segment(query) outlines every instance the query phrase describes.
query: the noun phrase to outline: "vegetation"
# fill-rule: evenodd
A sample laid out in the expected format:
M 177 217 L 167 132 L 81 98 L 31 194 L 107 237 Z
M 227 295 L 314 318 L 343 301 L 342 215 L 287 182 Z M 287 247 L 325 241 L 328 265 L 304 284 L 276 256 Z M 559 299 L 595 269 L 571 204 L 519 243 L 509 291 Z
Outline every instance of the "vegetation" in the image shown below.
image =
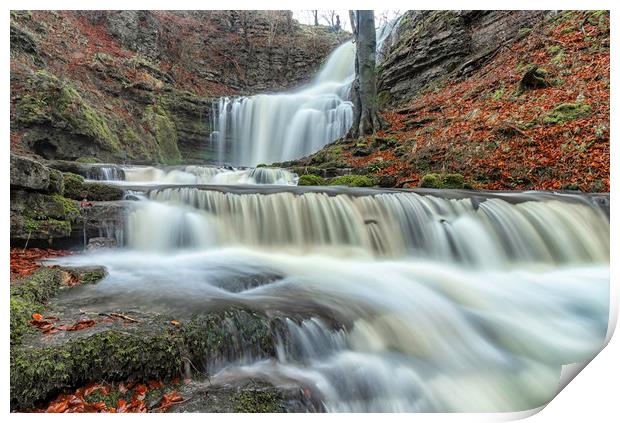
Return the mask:
M 300 186 L 316 186 L 325 185 L 326 183 L 325 179 L 323 177 L 316 175 L 311 174 L 307 174 L 299 177 L 298 184 Z
M 374 184 L 372 179 L 366 176 L 362 175 L 347 175 L 343 176 L 336 177 L 330 180 L 329 185 L 341 185 L 353 187 L 372 187 Z

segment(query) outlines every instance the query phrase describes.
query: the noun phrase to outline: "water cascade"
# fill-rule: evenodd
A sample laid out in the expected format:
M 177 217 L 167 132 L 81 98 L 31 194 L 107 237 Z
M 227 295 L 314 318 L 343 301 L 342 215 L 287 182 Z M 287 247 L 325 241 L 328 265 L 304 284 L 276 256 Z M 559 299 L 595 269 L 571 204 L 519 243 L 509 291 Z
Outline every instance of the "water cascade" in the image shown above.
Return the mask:
M 175 184 L 207 184 L 211 185 L 230 184 L 252 184 L 297 185 L 297 175 L 283 169 L 275 168 L 240 168 L 209 166 L 199 166 L 193 165 L 162 168 L 145 166 L 97 165 L 91 168 L 86 176 L 91 180 L 102 181 L 123 185 L 152 185 Z
M 283 389 L 299 386 L 311 393 L 313 403 L 325 411 L 512 411 L 541 406 L 554 396 L 562 364 L 587 360 L 599 351 L 607 330 L 609 299 L 609 218 L 589 197 L 531 193 L 498 195 L 483 199 L 457 194 L 450 198 L 407 191 L 281 187 L 181 187 L 150 188 L 142 201 L 136 202 L 126 221 L 127 245 L 121 250 L 60 259 L 72 264 L 105 264 L 110 274 L 105 280 L 80 292 L 92 302 L 124 309 L 135 306 L 172 310 L 176 316 L 230 304 L 282 318 L 273 356 L 256 353 L 247 340 L 236 339 L 234 352 L 206 363 L 211 385 L 225 385 L 263 379 Z
M 354 64 L 355 47 L 351 42 L 347 42 L 336 49 L 329 57 L 320 72 L 310 84 L 299 89 L 285 93 L 256 95 L 251 97 L 221 98 L 214 104 L 213 141 L 217 144 L 219 163 L 230 162 L 237 166 L 254 166 L 261 163 L 271 163 L 299 158 L 317 151 L 330 142 L 345 135 L 352 123 L 352 104 L 349 100 L 349 87 L 354 77 Z
M 563 364 L 588 361 L 603 348 L 609 320 L 609 213 L 599 203 L 609 201 L 606 196 L 530 192 L 520 193 L 378 189 L 334 187 L 296 187 L 296 175 L 275 168 L 240 169 L 202 166 L 167 167 L 123 166 L 111 170 L 103 166 L 90 177 L 141 192 L 131 204 L 123 225 L 124 248 L 55 259 L 69 265 L 105 265 L 109 275 L 99 283 L 70 291 L 67 300 L 89 305 L 89 310 L 131 310 L 140 313 L 164 311 L 178 318 L 221 309 L 250 310 L 268 319 L 269 347 L 244 334 L 243 319 L 226 319 L 225 328 L 231 348 L 221 356 L 206 355 L 200 371 L 209 374 L 208 386 L 222 386 L 260 380 L 282 389 L 294 389 L 311 398 L 307 410 L 394 412 L 485 412 L 520 411 L 543 406 L 555 396 Z M 309 154 L 346 132 L 352 121 L 347 89 L 353 77 L 354 45 L 346 43 L 335 50 L 313 82 L 297 91 L 241 98 L 221 98 L 216 105 L 214 141 L 220 150 L 220 161 L 242 166 L 285 160 Z

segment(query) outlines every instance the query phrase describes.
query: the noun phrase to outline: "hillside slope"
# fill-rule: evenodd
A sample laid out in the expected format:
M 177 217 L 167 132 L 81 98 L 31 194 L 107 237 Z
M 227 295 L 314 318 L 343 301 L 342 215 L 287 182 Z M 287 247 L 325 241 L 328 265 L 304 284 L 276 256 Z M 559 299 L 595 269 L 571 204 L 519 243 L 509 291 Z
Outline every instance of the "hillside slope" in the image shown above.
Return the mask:
M 47 159 L 96 159 L 115 162 L 119 161 L 173 163 L 209 159 L 208 141 L 211 130 L 211 102 L 214 97 L 231 94 L 247 94 L 296 86 L 308 80 L 331 51 L 347 35 L 330 33 L 325 28 L 301 25 L 292 19 L 292 14 L 286 11 L 12 11 L 11 17 L 11 150 L 23 154 L 33 153 Z
M 532 12 L 478 12 L 440 11 L 417 15 L 411 11 L 404 17 L 385 60 L 379 67 L 379 87 L 387 128 L 363 140 L 342 140 L 307 158 L 286 164 L 301 172 L 327 176 L 346 173 L 363 174 L 383 186 L 469 187 L 483 189 L 567 189 L 593 192 L 609 191 L 609 96 L 610 90 L 609 13 L 603 11 L 547 13 L 540 15 L 526 15 Z M 475 43 L 484 37 L 487 43 Z

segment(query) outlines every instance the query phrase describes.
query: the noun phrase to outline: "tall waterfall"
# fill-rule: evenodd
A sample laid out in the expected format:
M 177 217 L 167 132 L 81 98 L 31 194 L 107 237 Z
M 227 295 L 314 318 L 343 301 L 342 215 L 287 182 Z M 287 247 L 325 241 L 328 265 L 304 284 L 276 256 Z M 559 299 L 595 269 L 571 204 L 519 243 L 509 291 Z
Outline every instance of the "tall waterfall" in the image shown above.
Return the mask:
M 349 87 L 354 77 L 354 63 L 355 47 L 351 42 L 347 42 L 336 49 L 329 57 L 317 76 L 309 85 L 290 92 L 274 94 L 263 94 L 250 97 L 228 98 L 220 98 L 214 105 L 214 116 L 212 140 L 217 144 L 219 163 L 230 161 L 233 165 L 254 166 L 260 163 L 271 163 L 299 158 L 317 151 L 330 142 L 345 135 L 352 123 L 352 104 L 349 100 Z

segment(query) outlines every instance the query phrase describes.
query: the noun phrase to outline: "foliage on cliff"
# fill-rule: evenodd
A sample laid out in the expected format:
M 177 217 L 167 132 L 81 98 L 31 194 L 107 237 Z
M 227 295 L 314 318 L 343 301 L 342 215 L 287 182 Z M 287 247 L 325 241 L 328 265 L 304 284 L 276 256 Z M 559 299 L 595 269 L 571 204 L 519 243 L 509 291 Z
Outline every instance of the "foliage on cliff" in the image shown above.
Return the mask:
M 295 85 L 308 79 L 339 40 L 338 36 L 325 30 L 301 25 L 291 19 L 290 13 L 275 11 L 130 11 L 11 11 L 11 150 L 22 154 L 34 153 L 48 159 L 77 159 L 81 157 L 96 157 L 104 161 L 141 161 L 174 164 L 182 161 L 206 159 L 204 145 L 210 134 L 210 109 L 213 96 L 246 93 Z
M 337 161 L 321 160 L 335 146 L 330 146 L 313 156 L 298 162 L 303 165 L 327 164 L 375 176 L 394 176 L 396 186 L 419 186 L 426 174 L 461 174 L 466 186 L 481 189 L 567 189 L 587 191 L 609 191 L 609 146 L 610 95 L 609 13 L 604 11 L 567 12 L 549 18 L 533 28 L 523 28 L 521 40 L 503 46 L 489 62 L 466 77 L 447 78 L 428 85 L 413 98 L 397 109 L 386 110 L 382 116 L 389 122 L 389 128 L 365 139 L 338 142 Z

